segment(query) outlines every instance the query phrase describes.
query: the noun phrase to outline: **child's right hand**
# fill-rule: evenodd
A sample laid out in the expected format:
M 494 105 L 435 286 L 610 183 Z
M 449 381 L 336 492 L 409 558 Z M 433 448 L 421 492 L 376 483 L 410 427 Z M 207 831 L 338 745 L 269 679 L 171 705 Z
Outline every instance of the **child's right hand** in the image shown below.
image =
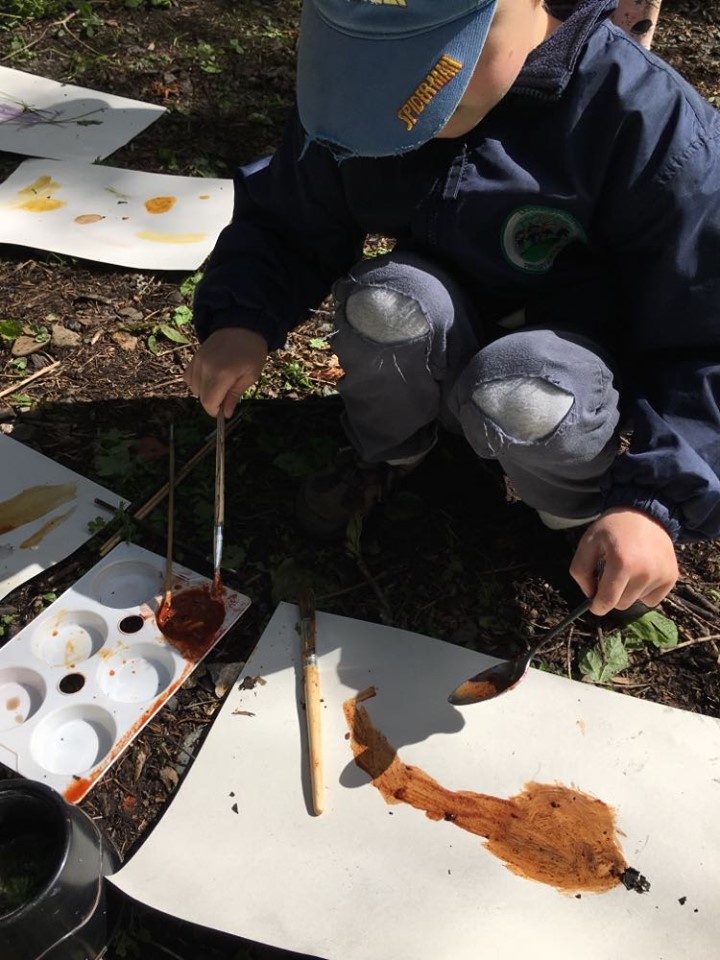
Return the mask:
M 208 414 L 215 417 L 221 407 L 226 418 L 231 416 L 243 393 L 258 380 L 268 356 L 268 347 L 264 338 L 255 332 L 240 328 L 222 328 L 212 333 L 197 351 L 182 376 L 193 394 L 197 396 Z

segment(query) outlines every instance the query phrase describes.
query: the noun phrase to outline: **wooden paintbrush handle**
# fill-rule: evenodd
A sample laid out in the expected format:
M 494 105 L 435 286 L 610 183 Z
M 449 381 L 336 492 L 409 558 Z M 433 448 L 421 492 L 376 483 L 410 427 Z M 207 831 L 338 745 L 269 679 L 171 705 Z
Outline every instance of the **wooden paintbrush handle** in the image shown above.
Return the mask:
M 316 662 L 305 665 L 304 676 L 304 682 L 310 770 L 313 808 L 316 815 L 322 814 L 324 807 L 324 793 L 322 760 L 321 721 L 320 712 L 321 708 L 318 669 Z

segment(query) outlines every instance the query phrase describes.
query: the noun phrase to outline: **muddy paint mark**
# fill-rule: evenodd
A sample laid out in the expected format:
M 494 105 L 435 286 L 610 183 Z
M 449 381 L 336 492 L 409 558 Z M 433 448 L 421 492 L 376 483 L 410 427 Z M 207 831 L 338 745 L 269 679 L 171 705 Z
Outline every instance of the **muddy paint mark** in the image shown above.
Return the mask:
M 17 697 L 13 697 L 6 701 L 6 709 L 9 711 L 17 710 L 20 705 L 20 698 L 16 696 Z
M 194 661 L 203 656 L 214 640 L 225 619 L 225 605 L 213 595 L 207 586 L 180 591 L 172 596 L 169 604 L 163 603 L 157 615 L 157 624 L 162 633 L 186 660 Z
M 172 196 L 156 196 L 145 201 L 144 205 L 149 214 L 164 214 L 171 210 L 177 202 L 177 198 Z
M 135 236 L 140 239 L 158 243 L 179 244 L 184 244 L 197 243 L 206 239 L 207 233 L 164 233 L 156 231 L 144 230 L 136 232 Z
M 42 485 L 30 487 L 10 499 L 0 502 L 0 534 L 7 533 L 44 516 L 57 507 L 75 498 L 76 494 L 76 484 L 59 484 L 57 485 Z
M 527 783 L 522 792 L 507 799 L 466 791 L 451 791 L 444 788 L 420 768 L 403 763 L 385 736 L 374 728 L 368 713 L 359 702 L 375 695 L 373 687 L 344 703 L 344 712 L 351 735 L 351 745 L 356 764 L 370 776 L 373 784 L 389 804 L 404 803 L 424 812 L 429 819 L 447 821 L 471 833 L 485 838 L 487 850 L 503 861 L 509 870 L 521 877 L 542 882 L 566 893 L 603 893 L 623 883 L 628 867 L 616 837 L 615 815 L 613 809 L 593 796 L 559 784 Z
M 206 200 L 210 199 L 210 195 L 199 195 L 199 199 L 202 200 Z
M 105 216 L 100 214 L 83 214 L 74 218 L 74 222 L 80 225 L 86 225 L 99 222 L 105 219 Z
M 76 507 L 72 507 L 71 509 L 60 515 L 49 520 L 45 523 L 34 533 L 19 545 L 21 549 L 29 549 L 37 547 L 47 535 L 61 524 L 70 516 L 75 512 Z
M 61 184 L 57 183 L 47 174 L 38 178 L 32 183 L 17 191 L 16 200 L 13 205 L 22 210 L 35 213 L 49 212 L 66 206 L 65 201 L 59 200 L 53 196 L 54 192 L 61 189 Z

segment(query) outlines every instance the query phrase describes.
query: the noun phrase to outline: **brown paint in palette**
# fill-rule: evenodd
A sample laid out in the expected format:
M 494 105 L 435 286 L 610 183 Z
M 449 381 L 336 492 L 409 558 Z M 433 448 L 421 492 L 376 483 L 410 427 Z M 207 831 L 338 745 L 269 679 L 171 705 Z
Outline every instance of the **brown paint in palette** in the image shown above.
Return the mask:
M 628 867 L 618 841 L 614 810 L 596 797 L 559 784 L 527 783 L 521 793 L 505 799 L 468 791 L 451 791 L 443 787 L 420 768 L 403 763 L 385 736 L 374 727 L 367 711 L 359 702 L 375 695 L 375 688 L 370 688 L 344 703 L 344 712 L 351 735 L 351 745 L 356 764 L 370 776 L 373 784 L 389 804 L 405 803 L 424 812 L 430 820 L 447 821 L 486 840 L 486 849 L 504 862 L 508 869 L 519 876 L 544 883 L 566 893 L 603 893 L 623 883 L 630 889 L 625 876 L 634 871 Z M 643 883 L 631 887 L 641 893 L 650 888 L 647 880 L 640 878 Z
M 76 484 L 58 484 L 56 485 L 41 485 L 30 487 L 10 499 L 0 502 L 0 534 L 7 533 L 40 518 L 59 506 L 75 498 L 76 494 Z
M 163 602 L 157 614 L 157 624 L 164 636 L 186 660 L 196 660 L 201 658 L 210 647 L 225 619 L 225 606 L 211 586 L 204 586 L 180 591 L 173 594 L 169 603 Z
M 74 218 L 74 222 L 80 225 L 86 225 L 99 222 L 105 219 L 105 216 L 100 214 L 83 214 Z

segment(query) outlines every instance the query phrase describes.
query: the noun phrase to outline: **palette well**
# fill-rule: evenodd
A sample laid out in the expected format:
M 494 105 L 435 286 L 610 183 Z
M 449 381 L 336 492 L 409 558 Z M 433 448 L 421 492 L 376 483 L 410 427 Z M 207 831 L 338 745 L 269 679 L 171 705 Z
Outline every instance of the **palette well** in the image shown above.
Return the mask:
M 81 799 L 249 606 L 249 597 L 223 587 L 216 598 L 211 581 L 176 563 L 173 568 L 173 602 L 192 597 L 198 601 L 196 620 L 175 624 L 175 641 L 165 636 L 158 626 L 158 613 L 164 592 L 165 559 L 133 544 L 120 544 L 0 650 L 0 761 L 21 775 L 48 784 L 72 803 Z M 206 618 L 209 609 L 214 622 Z

